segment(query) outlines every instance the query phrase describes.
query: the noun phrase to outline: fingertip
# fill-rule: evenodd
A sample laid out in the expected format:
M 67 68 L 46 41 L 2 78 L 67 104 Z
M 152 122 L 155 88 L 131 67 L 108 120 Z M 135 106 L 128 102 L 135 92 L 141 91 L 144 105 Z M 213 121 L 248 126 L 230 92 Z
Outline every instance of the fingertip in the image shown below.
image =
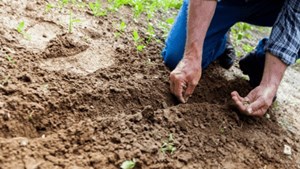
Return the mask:
M 185 99 L 182 97 L 179 99 L 181 102 L 182 103 L 186 103 Z
M 231 91 L 231 95 L 232 97 L 237 95 L 237 91 L 233 91 L 232 93 Z
M 246 110 L 249 115 L 251 115 L 253 113 L 253 109 L 250 107 L 249 106 Z
M 238 100 L 237 96 L 232 96 L 232 98 L 236 103 Z

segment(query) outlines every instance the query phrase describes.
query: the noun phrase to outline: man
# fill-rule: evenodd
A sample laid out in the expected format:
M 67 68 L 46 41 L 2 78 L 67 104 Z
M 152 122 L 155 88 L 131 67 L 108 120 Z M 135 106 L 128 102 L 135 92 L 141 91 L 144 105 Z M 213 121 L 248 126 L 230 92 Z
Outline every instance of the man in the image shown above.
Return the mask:
M 295 63 L 300 54 L 300 0 L 223 0 L 218 2 L 214 0 L 185 0 L 172 29 L 166 41 L 166 46 L 162 53 L 166 65 L 173 70 L 170 75 L 170 88 L 172 93 L 184 104 L 192 94 L 201 77 L 202 71 L 214 60 L 219 59 L 230 67 L 235 59 L 226 56 L 226 52 L 228 52 L 227 33 L 231 26 L 240 21 L 261 26 L 273 26 L 270 38 L 260 41 L 255 50 L 239 61 L 240 67 L 244 74 L 249 75 L 250 83 L 254 88 L 246 97 L 242 97 L 235 91 L 231 93 L 232 98 L 239 110 L 243 113 L 253 116 L 263 116 L 272 103 L 287 66 Z

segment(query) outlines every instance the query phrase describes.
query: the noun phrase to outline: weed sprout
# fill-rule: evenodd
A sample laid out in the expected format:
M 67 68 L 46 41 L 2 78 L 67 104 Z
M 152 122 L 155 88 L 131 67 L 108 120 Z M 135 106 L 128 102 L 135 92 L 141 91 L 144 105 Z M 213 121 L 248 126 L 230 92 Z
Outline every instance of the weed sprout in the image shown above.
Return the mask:
M 124 161 L 121 165 L 121 169 L 133 169 L 135 167 L 136 163 L 135 159 L 131 160 Z
M 174 139 L 172 134 L 170 134 L 168 140 L 164 142 L 163 143 L 161 147 L 161 152 L 165 153 L 163 154 L 169 153 L 173 154 L 176 150 L 176 147 L 174 145 Z

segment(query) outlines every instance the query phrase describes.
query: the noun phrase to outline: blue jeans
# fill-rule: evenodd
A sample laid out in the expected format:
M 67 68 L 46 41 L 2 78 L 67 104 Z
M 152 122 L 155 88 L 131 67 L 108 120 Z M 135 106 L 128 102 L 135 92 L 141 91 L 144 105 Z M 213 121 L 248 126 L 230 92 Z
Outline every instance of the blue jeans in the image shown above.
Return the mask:
M 247 2 L 243 0 L 225 0 L 217 3 L 216 10 L 205 38 L 202 57 L 202 67 L 203 69 L 207 68 L 209 64 L 217 59 L 225 50 L 226 46 L 225 46 L 227 38 L 226 34 L 232 25 L 238 22 L 244 22 L 256 25 L 263 26 L 272 26 L 275 22 L 284 2 L 283 0 L 258 0 Z M 167 38 L 165 47 L 162 52 L 163 59 L 166 66 L 173 70 L 182 58 L 184 53 L 186 40 L 187 28 L 187 20 L 188 8 L 189 0 L 184 0 L 183 4 L 181 8 L 174 24 Z M 259 53 L 261 57 L 265 57 L 263 48 L 265 43 L 259 43 L 256 48 Z

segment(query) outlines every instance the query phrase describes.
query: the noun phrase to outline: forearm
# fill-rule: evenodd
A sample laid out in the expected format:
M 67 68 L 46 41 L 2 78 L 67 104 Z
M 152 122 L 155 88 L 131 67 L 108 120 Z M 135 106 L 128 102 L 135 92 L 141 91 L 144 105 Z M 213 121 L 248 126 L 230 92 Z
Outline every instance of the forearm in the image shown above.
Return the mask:
M 287 67 L 287 65 L 278 58 L 270 53 L 266 53 L 266 58 L 264 71 L 263 76 L 261 83 L 261 85 L 266 86 L 270 86 L 275 87 L 276 91 L 277 90 L 282 79 L 285 71 Z
M 207 31 L 211 21 L 214 14 L 217 3 L 216 1 L 212 0 L 190 0 L 189 11 L 188 21 L 187 40 L 185 49 L 185 53 L 184 57 L 186 58 L 190 58 L 195 59 L 201 63 L 202 59 L 202 53 L 204 41 Z

